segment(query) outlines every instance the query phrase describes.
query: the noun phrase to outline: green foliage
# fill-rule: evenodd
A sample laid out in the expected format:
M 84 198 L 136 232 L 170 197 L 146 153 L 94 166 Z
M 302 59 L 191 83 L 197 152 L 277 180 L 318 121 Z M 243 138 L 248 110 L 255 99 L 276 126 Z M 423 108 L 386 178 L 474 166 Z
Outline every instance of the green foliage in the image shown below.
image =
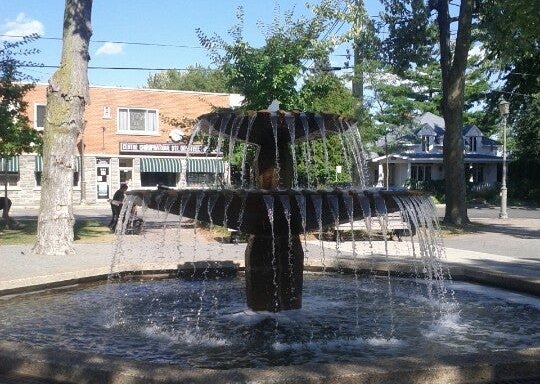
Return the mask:
M 323 25 L 317 19 L 305 20 L 294 20 L 291 12 L 286 13 L 284 21 L 275 20 L 265 30 L 265 44 L 260 48 L 253 47 L 243 39 L 242 33 L 243 25 L 243 11 L 240 6 L 237 16 L 239 22 L 230 32 L 234 42 L 229 43 L 217 36 L 209 37 L 198 28 L 197 33 L 201 44 L 208 49 L 215 64 L 222 68 L 227 78 L 227 85 L 245 96 L 244 105 L 247 109 L 266 109 L 273 100 L 278 100 L 283 109 L 292 109 L 298 107 L 298 93 L 296 89 L 297 80 L 302 73 L 304 61 L 320 57 L 325 50 L 316 40 L 323 29 Z
M 210 69 L 198 65 L 188 67 L 187 71 L 182 72 L 177 70 L 170 70 L 164 71 L 148 76 L 147 83 L 148 88 L 206 92 L 227 93 L 232 91 L 231 87 L 227 85 L 227 79 L 225 73 L 220 69 Z
M 299 100 L 298 105 L 299 109 L 307 111 L 320 111 L 353 117 L 357 105 L 357 101 L 343 83 L 335 74 L 327 72 L 318 72 L 306 78 L 302 87 L 299 93 Z
M 502 68 L 517 62 L 537 57 L 540 44 L 540 24 L 538 20 L 540 13 L 540 1 L 481 0 L 478 7 L 479 13 L 479 37 L 485 48 L 489 58 L 498 60 Z
M 387 29 L 388 37 L 383 41 L 382 52 L 383 60 L 391 65 L 398 74 L 402 75 L 407 70 L 417 66 L 423 66 L 428 65 L 432 62 L 432 58 L 436 52 L 437 35 L 436 28 L 430 17 L 431 11 L 424 0 L 381 0 L 386 12 L 381 13 L 381 23 Z
M 21 154 L 23 152 L 33 152 L 40 149 L 41 143 L 41 135 L 31 127 L 26 112 L 27 104 L 24 100 L 24 95 L 35 86 L 33 83 L 23 83 L 32 79 L 21 72 L 20 67 L 28 63 L 18 57 L 30 55 L 37 51 L 30 49 L 25 49 L 24 46 L 34 40 L 37 36 L 29 36 L 20 41 L 14 42 L 2 41 L 0 48 L 0 158 L 5 158 Z

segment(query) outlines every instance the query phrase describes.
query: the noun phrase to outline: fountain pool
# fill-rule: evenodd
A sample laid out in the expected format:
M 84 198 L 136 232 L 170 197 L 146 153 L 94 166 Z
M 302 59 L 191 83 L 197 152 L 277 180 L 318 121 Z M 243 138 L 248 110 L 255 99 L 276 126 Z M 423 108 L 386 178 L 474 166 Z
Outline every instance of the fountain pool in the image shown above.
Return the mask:
M 56 348 L 62 350 L 87 352 L 157 363 L 166 363 L 183 367 L 201 367 L 217 369 L 294 365 L 315 363 L 372 361 L 386 357 L 424 358 L 438 356 L 509 350 L 540 346 L 540 299 L 465 283 L 451 283 L 456 296 L 446 302 L 428 298 L 429 283 L 421 279 L 389 279 L 385 277 L 357 277 L 350 275 L 307 274 L 304 278 L 304 304 L 302 309 L 275 313 L 251 311 L 246 305 L 243 278 L 192 280 L 171 279 L 150 281 L 135 281 L 93 286 L 59 292 L 38 294 L 0 302 L 0 339 Z

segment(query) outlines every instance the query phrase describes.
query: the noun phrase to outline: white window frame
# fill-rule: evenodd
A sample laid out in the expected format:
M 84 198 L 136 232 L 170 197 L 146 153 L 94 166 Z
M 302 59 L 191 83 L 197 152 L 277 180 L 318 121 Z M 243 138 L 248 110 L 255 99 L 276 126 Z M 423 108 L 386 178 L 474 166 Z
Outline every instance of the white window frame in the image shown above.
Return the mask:
M 155 136 L 160 136 L 159 119 L 159 110 L 154 108 L 134 107 L 117 107 L 117 133 L 120 134 L 134 135 Z M 120 123 L 122 111 L 127 111 L 128 123 L 128 127 L 130 126 L 129 119 L 131 110 L 136 110 L 145 111 L 145 130 L 143 131 L 134 130 L 126 129 L 121 129 L 121 123 Z M 147 121 L 149 111 L 155 113 L 155 119 L 154 123 L 155 127 L 155 130 L 148 130 Z
M 424 182 L 433 180 L 433 174 L 432 176 L 433 171 L 432 166 L 434 165 L 427 163 L 412 163 L 411 166 L 411 180 L 413 180 L 419 182 Z M 414 178 L 413 176 L 414 172 L 416 174 Z M 418 176 L 420 176 L 420 172 L 422 173 L 421 177 Z M 429 177 L 426 177 L 427 174 L 429 174 Z M 413 168 L 415 168 L 415 171 L 413 171 Z M 427 172 L 427 169 L 429 169 L 429 172 Z
M 469 152 L 474 152 L 475 154 L 478 150 L 478 147 L 479 137 L 475 136 L 470 136 L 468 139 Z
M 430 136 L 426 135 L 422 135 L 424 136 L 421 136 L 421 146 L 422 152 L 429 152 L 430 148 Z
M 43 126 L 38 126 L 38 120 L 37 115 L 38 117 L 38 107 L 44 107 L 46 110 L 46 104 L 36 103 L 34 105 L 34 129 L 38 131 L 43 131 L 44 129 L 44 123 Z M 46 111 L 45 109 L 44 122 L 45 124 L 46 115 Z

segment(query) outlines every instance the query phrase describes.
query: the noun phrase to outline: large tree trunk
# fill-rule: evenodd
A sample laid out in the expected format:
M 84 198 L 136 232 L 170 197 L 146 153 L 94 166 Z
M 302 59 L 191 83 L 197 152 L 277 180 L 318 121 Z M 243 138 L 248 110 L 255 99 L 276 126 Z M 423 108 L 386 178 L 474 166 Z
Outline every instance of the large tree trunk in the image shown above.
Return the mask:
M 443 162 L 445 173 L 446 197 L 446 208 L 444 222 L 457 225 L 462 225 L 469 222 L 466 204 L 466 185 L 464 169 L 463 140 L 462 136 L 465 74 L 467 63 L 467 57 L 470 45 L 473 4 L 474 0 L 462 0 L 458 22 L 458 29 L 453 58 L 451 54 L 450 31 L 450 17 L 448 7 L 448 0 L 439 0 L 437 5 L 440 46 L 443 96 L 441 108 L 445 122 L 445 133 L 443 147 Z
M 74 234 L 73 229 L 74 219 L 72 207 L 73 193 L 73 178 L 76 144 L 77 138 L 83 128 L 85 104 L 88 100 L 88 78 L 87 73 L 89 57 L 88 48 L 91 33 L 91 16 L 92 0 L 66 0 L 65 6 L 62 57 L 60 67 L 50 79 L 47 94 L 47 109 L 44 133 L 43 154 L 43 173 L 37 239 L 33 249 L 36 254 L 66 254 L 73 253 Z

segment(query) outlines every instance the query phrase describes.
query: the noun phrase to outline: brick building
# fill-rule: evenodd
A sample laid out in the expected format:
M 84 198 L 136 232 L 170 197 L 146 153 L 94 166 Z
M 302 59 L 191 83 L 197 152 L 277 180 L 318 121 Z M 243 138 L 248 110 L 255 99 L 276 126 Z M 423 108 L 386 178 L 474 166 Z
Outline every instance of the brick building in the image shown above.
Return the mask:
M 74 177 L 74 205 L 84 201 L 90 204 L 106 202 L 122 182 L 126 182 L 132 188 L 154 188 L 159 184 L 182 188 L 195 188 L 207 183 L 227 182 L 229 175 L 228 165 L 218 153 L 207 153 L 202 143 L 195 143 L 189 147 L 185 141 L 194 126 L 179 127 L 177 122 L 194 118 L 211 111 L 213 107 L 236 107 L 241 101 L 240 95 L 232 94 L 90 86 L 90 101 L 85 110 L 85 128 L 74 151 L 76 157 Z M 42 158 L 36 154 L 25 154 L 0 163 L 0 177 L 2 187 L 6 179 L 4 171 L 7 166 L 8 193 L 15 205 L 39 205 L 41 184 Z M 26 97 L 29 118 L 35 129 L 42 130 L 44 126 L 46 103 L 46 84 L 38 84 Z

